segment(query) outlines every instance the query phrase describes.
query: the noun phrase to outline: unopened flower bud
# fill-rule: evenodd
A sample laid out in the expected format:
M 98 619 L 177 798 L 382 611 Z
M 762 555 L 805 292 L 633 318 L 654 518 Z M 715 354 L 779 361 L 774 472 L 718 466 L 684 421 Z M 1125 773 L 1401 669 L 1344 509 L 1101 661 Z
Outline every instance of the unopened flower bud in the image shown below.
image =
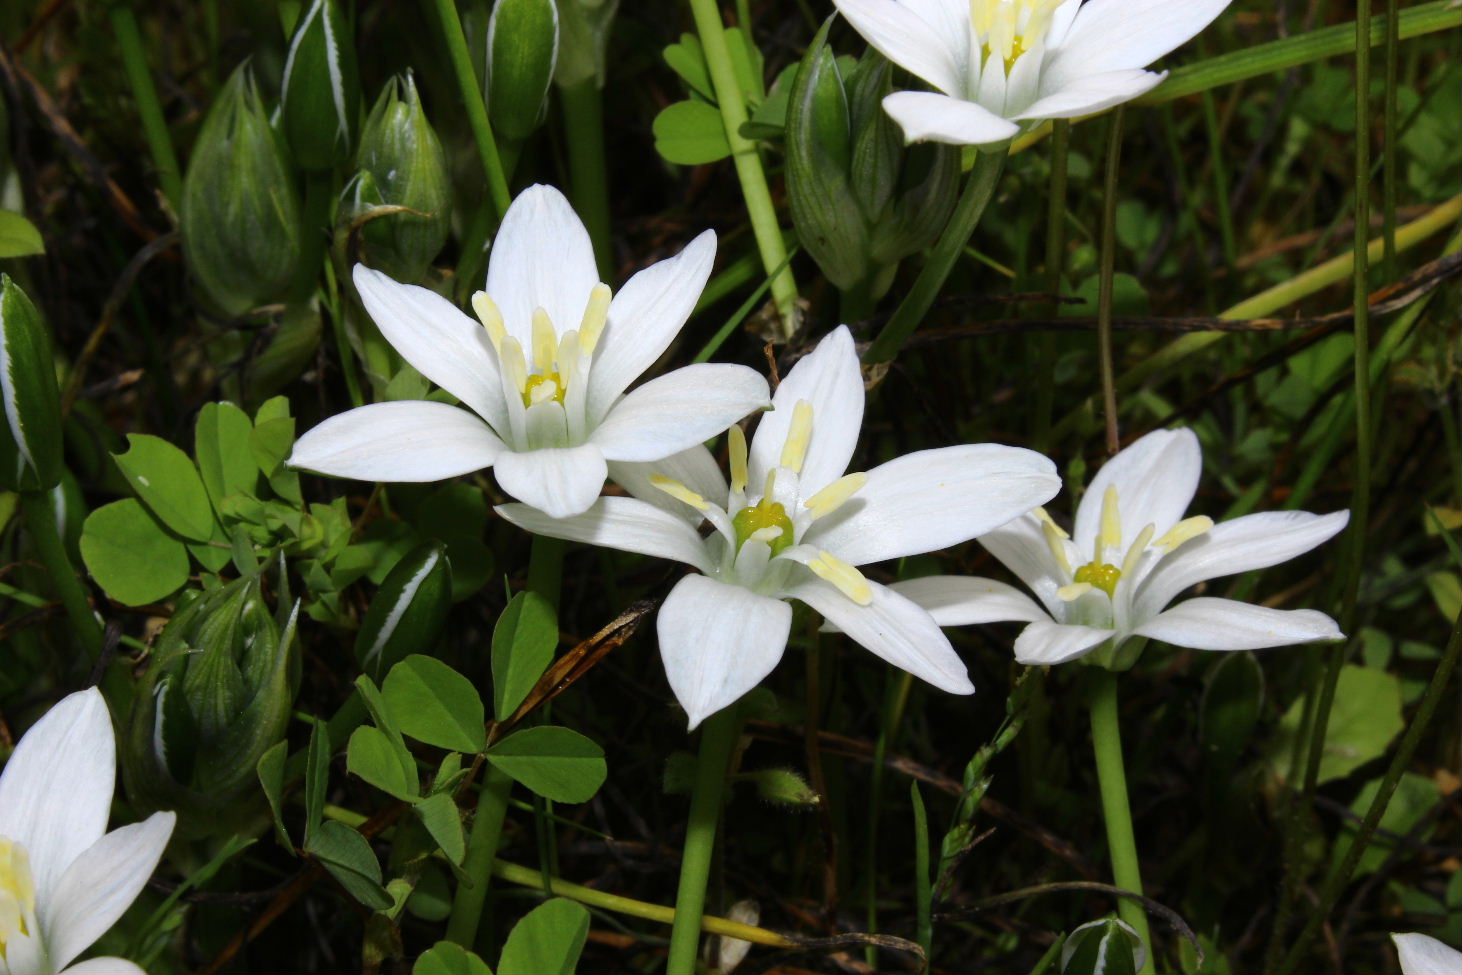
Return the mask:
M 347 187 L 339 214 L 343 223 L 362 221 L 365 263 L 401 281 L 418 281 L 441 249 L 450 231 L 451 194 L 449 172 L 443 146 L 426 117 L 410 73 L 386 84 L 365 125 L 357 158 L 358 174 Z M 379 210 L 380 206 L 403 209 Z
M 489 115 L 496 131 L 509 140 L 524 140 L 541 124 L 545 112 L 547 93 L 554 74 L 559 44 L 559 20 L 554 0 L 497 0 L 492 12 L 487 35 L 486 86 Z
M 305 171 L 327 170 L 348 160 L 354 145 L 360 107 L 360 88 L 355 50 L 349 29 L 336 0 L 314 0 L 297 25 L 291 41 L 281 85 L 281 125 L 296 163 Z
M 620 0 L 558 0 L 559 28 L 558 55 L 554 73 L 554 81 L 563 88 L 591 80 L 599 87 L 604 85 L 606 63 L 605 54 L 610 29 Z
M 300 258 L 300 212 L 293 173 L 281 142 L 270 125 L 248 66 L 236 70 L 216 99 L 204 123 L 187 168 L 180 216 L 185 254 L 192 273 L 209 297 L 225 312 L 234 316 L 283 295 L 288 290 Z
M 122 759 L 129 796 L 142 809 L 170 808 L 178 810 L 180 833 L 198 836 L 244 829 L 263 812 L 254 769 L 261 755 L 284 737 L 298 682 L 298 669 L 290 657 L 297 609 L 282 630 L 263 600 L 257 574 L 199 593 L 182 603 L 159 637 L 130 718 Z
M 57 486 L 62 474 L 62 446 L 60 404 L 49 332 L 40 313 L 21 288 L 8 275 L 0 274 L 0 405 L 0 488 L 11 490 L 47 490 Z

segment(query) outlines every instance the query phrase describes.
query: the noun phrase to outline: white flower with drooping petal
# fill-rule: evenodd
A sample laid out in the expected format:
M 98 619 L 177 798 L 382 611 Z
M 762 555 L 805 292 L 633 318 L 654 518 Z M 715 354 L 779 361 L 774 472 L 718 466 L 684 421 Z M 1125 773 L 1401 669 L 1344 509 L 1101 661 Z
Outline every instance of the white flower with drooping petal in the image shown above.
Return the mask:
M 938 576 L 898 583 L 893 587 L 929 610 L 942 626 L 1020 620 L 1030 623 L 1015 641 L 1015 659 L 1024 664 L 1054 665 L 1078 658 L 1110 642 L 1114 649 L 1133 636 L 1149 637 L 1179 646 L 1208 650 L 1247 650 L 1343 638 L 1332 618 L 1315 610 L 1278 610 L 1222 598 L 1196 596 L 1165 610 L 1173 598 L 1200 582 L 1279 564 L 1314 548 L 1340 532 L 1348 522 L 1348 510 L 1322 515 L 1299 511 L 1253 513 L 1216 525 L 1207 516 L 1182 517 L 1196 491 L 1202 464 L 1199 442 L 1191 430 L 1153 431 L 1114 456 L 1096 475 L 1078 507 L 1072 536 L 1059 527 L 1041 508 L 979 538 L 980 543 L 1029 587 L 1040 603 L 1014 587 L 990 579 Z
M 681 578 L 667 597 L 658 616 L 659 644 L 669 683 L 693 727 L 758 685 L 784 653 L 792 617 L 788 599 L 801 600 L 873 653 L 943 690 L 972 693 L 965 668 L 929 614 L 896 592 L 864 577 L 857 566 L 941 549 L 990 530 L 1052 497 L 1060 486 L 1052 461 L 1032 451 L 986 443 L 915 452 L 864 472 L 844 474 L 854 451 L 863 413 L 864 388 L 851 334 L 840 326 L 787 374 L 748 447 L 739 427 L 730 428 L 730 485 L 707 450 L 699 446 L 655 464 L 614 465 L 610 474 L 634 496 L 601 498 L 583 515 L 555 520 L 520 504 L 496 509 L 511 522 L 536 533 L 681 561 L 704 573 Z M 705 538 L 696 530 L 705 520 L 714 530 Z
M 1391 934 L 1397 950 L 1400 967 L 1404 975 L 1455 975 L 1462 970 L 1462 953 L 1435 938 L 1417 933 Z
M 433 291 L 401 283 L 358 264 L 353 278 L 365 306 L 387 340 L 418 372 L 460 400 L 467 410 L 431 401 L 384 402 L 360 407 L 322 422 L 298 440 L 288 464 L 330 475 L 377 481 L 436 481 L 492 466 L 503 491 L 551 515 L 565 516 L 584 512 L 598 495 L 607 474 L 607 461 L 654 461 L 709 439 L 770 400 L 765 380 L 752 369 L 734 364 L 696 364 L 672 371 L 625 394 L 627 387 L 662 355 L 686 321 L 707 280 L 714 259 L 715 235 L 706 230 L 678 255 L 636 273 L 615 296 L 598 279 L 589 236 L 561 192 L 541 184 L 524 191 L 508 209 L 492 249 L 485 290 L 472 298 L 479 325 Z
M 903 91 L 887 95 L 882 104 L 911 142 L 928 140 L 961 145 L 994 145 L 1013 139 L 1021 130 L 1046 119 L 1079 117 L 1118 105 L 1152 89 L 1166 77 L 1142 68 L 1191 39 L 1226 8 L 1230 0 L 1021 0 L 833 0 L 838 9 L 873 48 L 935 88 L 935 92 Z
M 115 781 L 115 743 L 111 720 L 103 696 L 94 688 L 69 695 L 53 707 L 23 736 L 0 775 L 0 975 L 40 975 L 44 973 L 143 973 L 137 965 L 117 957 L 94 958 L 68 968 L 68 963 L 102 936 L 126 911 L 154 871 L 174 828 L 175 813 L 158 811 L 143 822 L 106 832 Z

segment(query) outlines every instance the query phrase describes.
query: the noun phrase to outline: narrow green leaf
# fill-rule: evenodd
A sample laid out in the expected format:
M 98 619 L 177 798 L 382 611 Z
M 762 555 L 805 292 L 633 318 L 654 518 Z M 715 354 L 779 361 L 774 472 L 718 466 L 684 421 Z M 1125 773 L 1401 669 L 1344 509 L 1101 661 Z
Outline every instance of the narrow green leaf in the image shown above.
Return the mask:
M 524 591 L 513 598 L 500 616 L 493 633 L 491 658 L 494 714 L 499 721 L 504 720 L 518 707 L 549 665 L 558 642 L 558 632 L 556 614 L 553 605 L 536 592 Z
M 270 807 L 274 828 L 282 846 L 287 850 L 294 851 L 294 846 L 282 819 L 283 797 L 283 790 L 288 749 L 288 741 L 281 740 L 264 752 L 256 763 L 256 772 L 262 789 Z
M 366 839 L 357 831 L 334 820 L 324 820 L 306 842 L 306 848 L 341 884 L 352 897 L 371 910 L 383 910 L 393 905 L 393 899 L 383 888 L 380 864 Z
M 195 454 L 201 478 L 215 509 L 222 513 L 221 502 L 227 496 L 242 493 L 253 495 L 257 492 L 258 471 L 249 451 L 253 425 L 247 414 L 237 406 L 228 402 L 206 403 L 200 411 L 195 430 Z
M 351 734 L 347 749 L 347 770 L 379 789 L 399 799 L 407 801 L 415 799 L 419 793 L 419 783 L 414 760 L 399 741 L 394 741 L 378 728 L 367 725 L 356 728 Z
M 322 722 L 311 718 L 311 731 L 306 754 L 304 795 L 305 803 L 305 827 L 306 845 L 308 846 L 322 818 L 328 786 L 331 746 L 328 731 Z
M 430 652 L 446 622 L 451 596 L 451 572 L 444 543 L 432 539 L 409 552 L 395 565 L 374 596 L 355 641 L 355 654 L 363 670 L 377 680 L 409 654 Z
M 443 852 L 453 865 L 460 865 L 465 854 L 465 840 L 459 810 L 451 794 L 444 792 L 439 792 L 417 801 L 414 805 L 415 812 Z
M 21 214 L 8 210 L 0 210 L 0 259 L 16 258 L 44 253 L 44 242 L 37 228 Z

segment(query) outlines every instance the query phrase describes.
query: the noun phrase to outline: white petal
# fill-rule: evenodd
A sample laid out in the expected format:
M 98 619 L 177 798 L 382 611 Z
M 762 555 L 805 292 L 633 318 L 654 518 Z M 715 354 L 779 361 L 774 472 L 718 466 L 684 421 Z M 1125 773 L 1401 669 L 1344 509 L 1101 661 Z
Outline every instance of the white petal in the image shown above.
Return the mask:
M 948 94 L 961 94 L 968 72 L 969 48 L 968 9 L 964 11 L 963 24 L 946 17 L 935 19 L 944 5 L 940 3 L 898 3 L 893 0 L 835 0 L 836 7 L 866 41 L 891 61 Z
M 69 865 L 105 833 L 115 782 L 115 741 L 110 715 L 101 693 L 95 687 L 64 697 L 23 735 L 0 775 L 0 835 L 27 848 L 38 903 L 46 902 Z
M 543 307 L 558 334 L 579 327 L 592 290 L 599 280 L 589 235 L 564 195 L 554 187 L 537 184 L 520 193 L 506 212 L 491 249 L 485 290 L 503 314 L 505 329 L 522 343 L 524 349 L 532 349 L 531 325 L 534 309 Z
M 1251 650 L 1305 643 L 1344 639 L 1334 619 L 1316 610 L 1280 610 L 1223 598 L 1199 597 L 1182 602 L 1136 628 L 1135 633 L 1175 645 L 1204 650 Z
M 611 407 L 601 424 L 590 434 L 590 441 L 599 445 L 608 460 L 637 462 L 654 461 L 693 447 L 721 433 L 750 412 L 769 405 L 770 396 L 766 380 L 748 367 L 736 365 L 704 363 L 682 367 L 640 386 Z
M 1044 503 L 1059 491 L 1061 483 L 1051 460 L 1031 450 L 993 444 L 979 444 L 917 451 L 869 470 L 867 484 L 837 511 L 813 524 L 804 540 L 832 552 L 852 566 L 938 550 L 990 531 Z
M 1046 93 L 1022 109 L 1011 112 L 1014 118 L 1035 120 L 1058 118 L 1072 118 L 1095 113 L 1126 102 L 1154 88 L 1166 78 L 1166 73 L 1155 73 L 1135 68 L 1082 76 L 1071 80 L 1058 89 L 1053 89 L 1046 83 Z
M 734 703 L 767 676 L 783 656 L 793 613 L 787 603 L 703 576 L 691 575 L 679 581 L 661 606 L 657 623 L 660 651 L 670 686 L 687 714 L 691 730 L 709 716 Z
M 483 417 L 498 430 L 504 430 L 506 418 L 499 367 L 485 329 L 454 306 L 447 299 L 425 288 L 398 283 L 384 274 L 357 263 L 353 277 L 362 302 L 384 337 L 415 369 Z
M 527 407 L 524 416 L 525 442 L 531 449 L 569 446 L 569 437 L 566 412 L 562 404 L 553 399 Z
M 906 143 L 933 141 L 956 145 L 991 146 L 1006 142 L 1020 133 L 1020 126 L 977 103 L 935 93 L 910 91 L 899 91 L 886 96 L 882 103 L 884 109 L 902 129 Z
M 859 605 L 822 579 L 807 579 L 787 589 L 785 595 L 805 602 L 855 641 L 886 661 L 943 690 L 957 694 L 972 694 L 974 690 L 964 665 L 931 615 L 909 599 L 878 583 L 869 581 L 873 599 L 869 605 Z
M 635 497 L 684 519 L 696 527 L 704 517 L 692 508 L 655 487 L 650 481 L 650 475 L 659 475 L 678 481 L 715 505 L 724 502 L 728 493 L 728 486 L 715 459 L 703 445 L 698 445 L 656 461 L 644 463 L 609 462 L 609 477 Z
M 585 444 L 577 447 L 547 448 L 522 452 L 503 451 L 498 457 L 494 469 L 496 479 L 503 491 L 553 517 L 561 518 L 583 513 L 594 503 L 607 476 L 607 464 L 599 448 L 593 444 Z
M 1182 545 L 1152 568 L 1134 597 L 1134 619 L 1141 620 L 1154 616 L 1176 596 L 1191 586 L 1207 580 L 1279 564 L 1315 548 L 1341 531 L 1348 522 L 1348 510 L 1322 515 L 1299 511 L 1255 513 L 1218 524 L 1205 534 Z
M 63 970 L 62 975 L 146 975 L 145 971 L 134 963 L 125 959 L 109 956 L 104 956 L 86 960 Z
M 1026 585 L 1048 609 L 1060 602 L 1055 591 L 1072 580 L 1058 566 L 1047 542 L 1039 520 L 1033 515 L 1023 515 L 992 531 L 980 536 L 978 542 Z
M 889 587 L 925 609 L 941 627 L 1008 621 L 1038 622 L 1051 620 L 1049 615 L 1025 593 L 1004 583 L 983 578 L 962 576 L 934 576 L 896 582 Z
M 858 360 L 851 335 L 846 326 L 840 326 L 822 339 L 815 349 L 796 363 L 783 379 L 772 400 L 773 409 L 760 418 L 749 449 L 749 492 L 760 493 L 768 471 L 778 466 L 797 403 L 804 400 L 812 406 L 811 434 L 800 476 L 808 495 L 844 475 L 855 448 L 864 409 L 864 389 Z
M 1113 635 L 1117 631 L 1045 621 L 1037 621 L 1028 625 L 1018 637 L 1014 646 L 1015 658 L 1018 662 L 1028 665 L 1054 665 L 1073 660 L 1088 653 Z
M 1462 970 L 1462 953 L 1435 938 L 1417 933 L 1391 934 L 1397 949 L 1402 975 L 1454 975 Z
M 1065 79 L 1116 70 L 1142 68 L 1187 42 L 1216 18 L 1228 5 L 1231 0 L 1089 0 L 1079 10 L 1047 67 Z
M 588 413 L 591 424 L 603 417 L 623 391 L 664 353 L 690 316 L 710 274 L 716 251 L 716 236 L 708 230 L 699 235 L 675 257 L 663 260 L 634 274 L 613 297 L 608 313 L 607 323 L 595 349 L 589 372 Z
M 554 518 L 527 504 L 504 504 L 495 509 L 504 519 L 532 533 L 686 563 L 704 572 L 711 571 L 705 544 L 695 530 L 683 520 L 657 507 L 633 498 L 601 497 L 584 512 L 570 517 Z
M 330 418 L 308 431 L 295 443 L 288 465 L 334 476 L 381 482 L 429 482 L 453 477 L 491 466 L 505 448 L 502 442 L 478 416 L 460 408 L 430 401 L 401 401 L 365 405 Z
M 52 963 L 61 968 L 101 937 L 126 911 L 153 873 L 174 829 L 176 817 L 173 812 L 157 812 L 141 823 L 125 826 L 103 836 L 78 856 L 64 874 L 49 901 L 38 903 L 38 920 L 45 935 Z
M 1202 466 L 1201 447 L 1191 430 L 1182 428 L 1175 430 L 1159 430 L 1149 433 L 1119 452 L 1104 464 L 1088 486 L 1076 513 L 1073 540 L 1081 553 L 1091 553 L 1100 528 L 1106 488 L 1116 486 L 1122 534 L 1122 551 L 1133 542 L 1146 525 L 1154 524 L 1154 538 L 1160 538 L 1181 519 L 1195 493 Z

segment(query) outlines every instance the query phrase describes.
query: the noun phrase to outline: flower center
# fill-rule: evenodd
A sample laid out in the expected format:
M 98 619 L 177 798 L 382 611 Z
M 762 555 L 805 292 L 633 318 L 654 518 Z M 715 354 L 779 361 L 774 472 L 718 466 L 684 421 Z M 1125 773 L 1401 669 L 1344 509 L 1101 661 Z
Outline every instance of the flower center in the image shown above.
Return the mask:
M 1109 597 L 1114 596 L 1117 583 L 1120 579 L 1122 574 L 1121 570 L 1115 566 L 1105 563 L 1091 562 L 1076 568 L 1073 577 L 1075 583 L 1086 583 L 1107 593 Z
M 507 333 L 500 309 L 486 292 L 477 292 L 472 299 L 473 308 L 487 331 L 497 354 L 504 379 L 520 395 L 524 408 L 552 401 L 564 406 L 569 387 L 576 382 L 582 382 L 594 350 L 606 324 L 612 293 L 607 285 L 600 283 L 592 290 L 579 328 L 559 334 L 545 309 L 539 307 L 533 311 L 531 337 L 531 366 L 520 341 Z
M 1003 62 L 1007 75 L 1021 55 L 1034 47 L 1045 35 L 1049 28 L 1052 15 L 1064 0 L 970 0 L 971 23 L 981 41 L 984 58 L 999 57 Z
M 552 400 L 562 405 L 564 402 L 565 390 L 560 374 L 556 371 L 550 371 L 546 373 L 535 373 L 527 376 L 524 386 L 523 397 L 525 407 Z
M 0 835 L 0 958 L 6 958 L 8 945 L 18 937 L 30 939 L 34 922 L 35 894 L 28 856 L 24 847 Z
M 793 523 L 782 504 L 765 497 L 756 504 L 742 508 L 732 519 L 737 551 L 748 541 L 754 539 L 765 542 L 769 545 L 773 557 L 794 543 L 795 533 Z

